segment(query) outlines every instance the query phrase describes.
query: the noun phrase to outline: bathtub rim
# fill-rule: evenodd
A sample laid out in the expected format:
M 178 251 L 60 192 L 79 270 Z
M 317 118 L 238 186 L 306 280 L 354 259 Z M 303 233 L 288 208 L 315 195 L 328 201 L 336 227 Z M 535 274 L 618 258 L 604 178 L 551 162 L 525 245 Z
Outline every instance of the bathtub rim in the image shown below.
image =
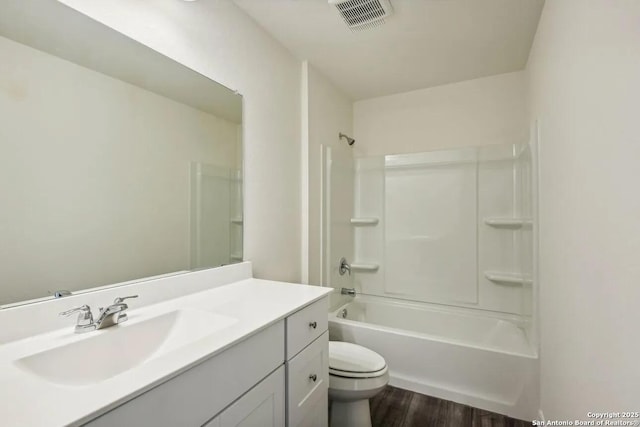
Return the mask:
M 460 340 L 451 339 L 431 334 L 386 326 L 372 323 L 341 318 L 337 314 L 349 305 L 355 302 L 359 299 L 365 303 L 370 299 L 369 296 L 356 296 L 336 309 L 328 312 L 328 319 L 331 324 L 331 322 L 352 327 L 360 327 L 372 330 L 378 330 L 403 336 L 429 340 L 441 342 L 459 347 L 472 348 L 479 350 L 494 352 L 517 357 L 522 357 L 535 360 L 539 359 L 539 354 L 536 348 L 533 347 L 529 341 L 529 347 L 530 353 L 518 352 L 501 349 L 497 347 L 484 346 L 465 342 Z M 404 305 L 400 302 L 374 301 L 380 303 L 385 303 L 393 305 Z M 491 316 L 492 318 L 509 321 L 509 319 L 498 316 Z M 385 297 L 379 297 L 381 300 Z

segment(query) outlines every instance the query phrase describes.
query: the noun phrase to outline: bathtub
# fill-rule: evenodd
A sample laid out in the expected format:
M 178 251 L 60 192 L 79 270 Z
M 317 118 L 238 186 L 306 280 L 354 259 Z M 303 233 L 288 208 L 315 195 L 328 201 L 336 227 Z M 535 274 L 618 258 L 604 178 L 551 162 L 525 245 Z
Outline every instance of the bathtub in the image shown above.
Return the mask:
M 380 297 L 358 295 L 350 302 L 329 313 L 329 339 L 356 343 L 376 351 L 386 359 L 390 373 L 390 384 L 398 387 L 526 420 L 536 419 L 539 407 L 537 378 L 538 360 L 525 332 L 514 316 L 474 313 L 464 309 L 409 302 Z

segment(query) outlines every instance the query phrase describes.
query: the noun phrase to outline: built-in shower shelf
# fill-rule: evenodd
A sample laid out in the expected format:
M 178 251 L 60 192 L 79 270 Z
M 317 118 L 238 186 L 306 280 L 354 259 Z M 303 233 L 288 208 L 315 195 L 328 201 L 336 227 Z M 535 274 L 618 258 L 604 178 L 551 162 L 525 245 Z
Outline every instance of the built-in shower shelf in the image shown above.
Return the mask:
M 488 271 L 484 273 L 486 278 L 494 283 L 514 285 L 531 284 L 531 279 L 522 275 L 523 274 L 516 273 L 498 272 L 492 271 Z
M 243 259 L 242 253 L 234 253 L 230 254 L 230 259 L 233 260 L 238 261 L 242 261 Z
M 234 217 L 236 218 L 231 218 L 230 222 L 234 224 L 237 224 L 242 225 L 243 223 L 243 218 L 239 217 Z
M 532 223 L 531 219 L 527 218 L 493 217 L 489 217 L 484 219 L 485 224 L 493 227 L 500 228 L 519 228 L 523 226 L 529 225 L 533 224 Z
M 379 219 L 374 217 L 362 217 L 360 218 L 351 218 L 350 222 L 351 222 L 352 225 L 357 226 L 368 226 L 377 225 L 379 221 Z
M 378 270 L 380 265 L 376 264 L 356 263 L 352 263 L 350 268 L 354 271 L 369 272 L 374 272 Z

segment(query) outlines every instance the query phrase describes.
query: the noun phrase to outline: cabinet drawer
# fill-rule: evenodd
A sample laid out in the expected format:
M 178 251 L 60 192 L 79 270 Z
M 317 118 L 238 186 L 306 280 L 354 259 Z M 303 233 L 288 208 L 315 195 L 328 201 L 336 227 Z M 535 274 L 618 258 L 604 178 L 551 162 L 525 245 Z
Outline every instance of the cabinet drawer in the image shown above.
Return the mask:
M 328 329 L 328 298 L 323 298 L 293 314 L 286 319 L 287 341 L 287 359 L 291 359 L 304 348 L 321 335 Z
M 322 335 L 291 360 L 287 362 L 287 404 L 288 411 L 287 418 L 289 427 L 294 427 L 302 425 L 327 425 L 328 410 L 327 403 L 329 378 L 328 357 L 328 334 L 326 330 Z M 310 419 L 314 422 L 309 424 Z

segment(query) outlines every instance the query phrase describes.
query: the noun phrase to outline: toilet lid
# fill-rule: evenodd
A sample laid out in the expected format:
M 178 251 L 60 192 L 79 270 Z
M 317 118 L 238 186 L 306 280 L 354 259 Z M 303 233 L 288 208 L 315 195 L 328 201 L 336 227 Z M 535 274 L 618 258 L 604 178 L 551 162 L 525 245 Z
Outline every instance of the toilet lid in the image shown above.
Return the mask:
M 329 367 L 331 371 L 335 371 L 347 373 L 371 373 L 380 371 L 386 368 L 386 362 L 384 358 L 375 352 L 364 347 L 351 343 L 335 341 L 329 341 Z

